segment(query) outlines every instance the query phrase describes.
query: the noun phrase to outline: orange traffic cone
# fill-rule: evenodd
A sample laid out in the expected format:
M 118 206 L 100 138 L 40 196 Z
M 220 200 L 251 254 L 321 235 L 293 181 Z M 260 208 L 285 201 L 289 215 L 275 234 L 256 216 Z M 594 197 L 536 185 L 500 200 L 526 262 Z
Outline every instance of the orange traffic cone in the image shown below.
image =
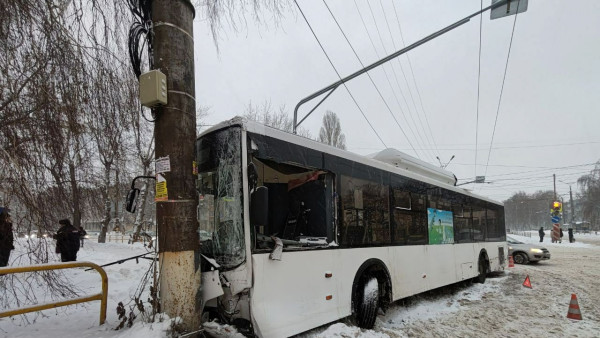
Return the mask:
M 567 315 L 567 319 L 568 318 L 576 320 L 582 320 L 582 317 L 578 303 L 577 298 L 575 294 L 572 294 Z
M 515 266 L 514 264 L 514 260 L 512 255 L 510 255 L 509 258 L 509 262 L 508 267 L 511 268 L 509 267 L 513 267 Z

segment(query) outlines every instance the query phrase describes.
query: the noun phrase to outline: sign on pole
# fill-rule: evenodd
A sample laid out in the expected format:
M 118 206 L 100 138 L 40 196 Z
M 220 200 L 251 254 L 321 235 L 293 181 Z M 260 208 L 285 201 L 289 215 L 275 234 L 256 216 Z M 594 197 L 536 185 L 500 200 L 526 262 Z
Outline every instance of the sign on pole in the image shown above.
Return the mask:
M 492 20 L 512 15 L 516 15 L 517 13 L 521 13 L 526 11 L 528 6 L 528 0 L 507 0 L 509 1 L 505 4 L 492 9 L 490 13 L 490 19 Z M 501 1 L 506 1 L 504 0 L 492 0 L 492 5 Z

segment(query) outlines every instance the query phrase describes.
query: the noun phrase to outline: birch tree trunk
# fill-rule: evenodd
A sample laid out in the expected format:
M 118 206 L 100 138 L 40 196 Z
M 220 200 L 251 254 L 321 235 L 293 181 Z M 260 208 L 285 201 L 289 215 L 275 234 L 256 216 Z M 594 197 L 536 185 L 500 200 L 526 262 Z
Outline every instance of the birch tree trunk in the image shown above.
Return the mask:
M 106 235 L 109 223 L 111 218 L 110 211 L 110 206 L 111 206 L 109 197 L 110 181 L 110 174 L 111 164 L 105 164 L 104 179 L 104 188 L 102 194 L 103 199 L 105 203 L 104 207 L 104 216 L 102 222 L 102 226 L 101 231 L 98 237 L 98 243 L 106 243 Z

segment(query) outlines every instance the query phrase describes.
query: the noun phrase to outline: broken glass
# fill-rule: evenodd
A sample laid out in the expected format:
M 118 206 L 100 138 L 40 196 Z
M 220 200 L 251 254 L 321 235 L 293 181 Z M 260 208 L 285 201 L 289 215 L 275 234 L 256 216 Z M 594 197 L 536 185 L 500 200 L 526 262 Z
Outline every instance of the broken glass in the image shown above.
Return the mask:
M 241 128 L 230 128 L 207 135 L 199 139 L 197 145 L 198 178 L 197 187 L 199 194 L 198 218 L 199 222 L 199 234 L 203 253 L 208 256 L 214 258 L 220 266 L 227 270 L 233 268 L 246 261 L 245 252 L 243 216 L 242 179 L 241 162 Z

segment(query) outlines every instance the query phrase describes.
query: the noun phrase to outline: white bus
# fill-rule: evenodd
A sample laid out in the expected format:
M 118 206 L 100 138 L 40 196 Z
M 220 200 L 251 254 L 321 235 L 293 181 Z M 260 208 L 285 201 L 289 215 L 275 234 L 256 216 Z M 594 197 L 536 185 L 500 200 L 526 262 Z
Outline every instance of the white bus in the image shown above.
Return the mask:
M 363 328 L 373 327 L 379 308 L 385 309 L 394 301 L 435 288 L 470 279 L 483 283 L 488 272 L 505 270 L 506 243 L 503 206 L 499 203 L 454 186 L 457 178 L 452 174 L 390 148 L 369 158 L 342 150 L 240 118 L 235 118 L 220 124 L 201 134 L 196 141 L 197 185 L 199 196 L 198 215 L 202 257 L 204 313 L 203 320 L 215 318 L 234 325 L 244 334 L 262 337 L 283 337 L 293 335 L 350 316 Z

